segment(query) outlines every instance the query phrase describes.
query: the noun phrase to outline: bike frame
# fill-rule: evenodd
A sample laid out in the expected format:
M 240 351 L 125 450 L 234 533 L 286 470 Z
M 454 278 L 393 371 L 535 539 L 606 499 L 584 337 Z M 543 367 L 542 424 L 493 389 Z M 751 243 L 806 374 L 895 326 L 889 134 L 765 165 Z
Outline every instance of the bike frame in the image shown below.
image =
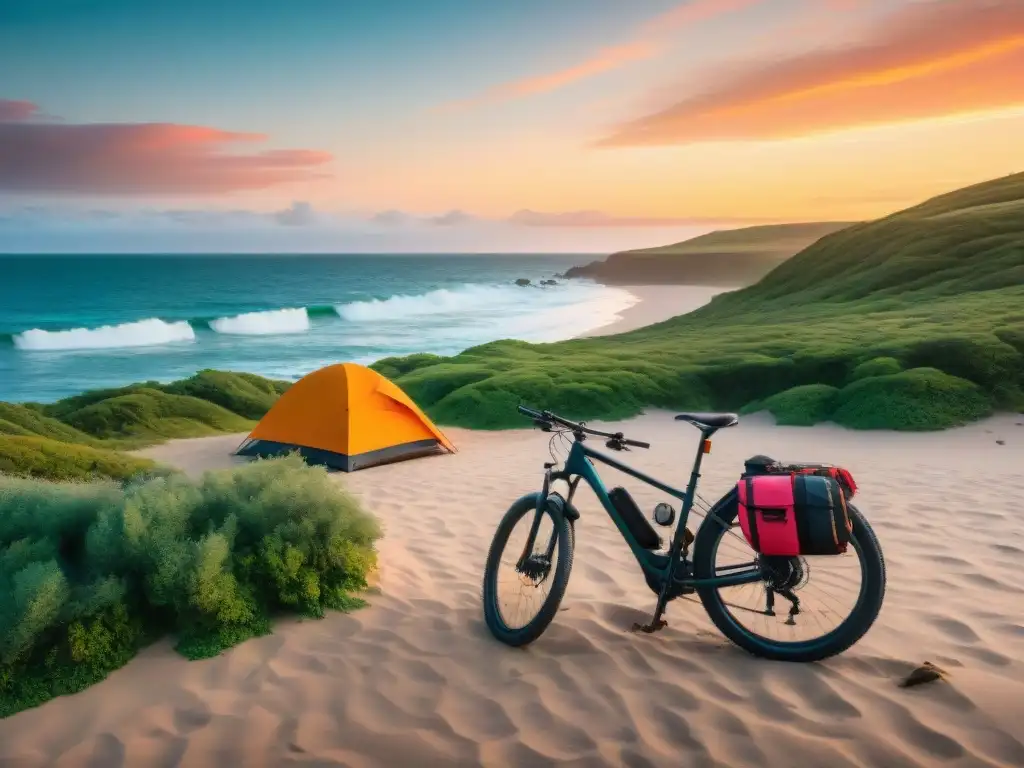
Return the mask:
M 762 582 L 763 574 L 756 562 L 724 567 L 730 574 L 699 579 L 684 574 L 682 578 L 677 578 L 679 567 L 683 560 L 682 553 L 686 524 L 693 506 L 706 442 L 716 430 L 702 430 L 701 439 L 687 488 L 682 490 L 668 485 L 603 453 L 587 447 L 578 437 L 574 442 L 562 470 L 553 472 L 550 466 L 546 468 L 543 492 L 539 495 L 537 512 L 524 552 L 524 556 L 532 549 L 552 482 L 562 480 L 569 484 L 570 491 L 566 501 L 571 503 L 580 479 L 589 485 L 625 540 L 649 582 L 660 585 L 658 616 L 672 596 L 673 588 L 722 587 Z M 611 500 L 607 490 L 594 465 L 594 461 L 601 462 L 680 500 L 682 506 L 667 554 L 651 551 L 639 545 L 622 516 Z M 703 523 L 718 519 L 715 511 L 730 503 L 735 503 L 735 489 L 715 503 Z M 549 559 L 553 554 L 556 536 L 552 535 L 547 552 Z

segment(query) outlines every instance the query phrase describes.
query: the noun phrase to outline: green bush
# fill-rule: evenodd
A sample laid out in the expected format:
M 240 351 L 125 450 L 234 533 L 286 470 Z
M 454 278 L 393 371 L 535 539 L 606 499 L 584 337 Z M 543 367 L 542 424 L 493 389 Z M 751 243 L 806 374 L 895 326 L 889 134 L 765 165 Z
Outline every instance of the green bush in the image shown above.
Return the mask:
M 0 717 L 57 696 L 82 689 L 127 662 L 143 645 L 167 632 L 177 635 L 179 651 L 191 658 L 207 657 L 245 639 L 268 632 L 273 615 L 287 611 L 320 618 L 326 609 L 348 610 L 362 604 L 358 596 L 375 561 L 374 543 L 381 534 L 377 522 L 330 480 L 325 470 L 292 457 L 257 462 L 231 471 L 208 474 L 197 483 L 179 475 L 129 483 L 60 484 L 0 477 Z
M 122 479 L 152 464 L 121 453 L 170 438 L 182 438 L 245 431 L 272 406 L 290 384 L 244 373 L 202 371 L 194 376 L 165 386 L 154 381 L 113 389 L 91 391 L 46 405 L 32 403 L 16 404 L 0 402 L 0 473 L 56 479 L 84 479 L 96 476 Z M 12 440 L 16 438 L 40 438 L 40 440 Z
M 99 438 L 138 438 L 152 440 L 203 436 L 225 432 L 244 431 L 252 427 L 252 422 L 214 403 L 190 396 L 169 394 L 155 389 L 141 387 L 128 392 L 105 398 L 63 414 L 62 420 L 74 428 Z
M 166 394 L 185 395 L 208 401 L 247 419 L 258 420 L 264 415 L 288 387 L 290 383 L 266 379 L 252 374 L 204 370 L 189 378 L 172 383 L 161 388 Z
M 154 462 L 115 451 L 53 440 L 45 437 L 0 435 L 0 474 L 64 481 L 102 478 L 125 479 L 141 474 L 153 473 L 156 469 Z
M 35 436 L 48 438 L 60 441 L 95 446 L 102 444 L 95 438 L 71 427 L 54 418 L 50 417 L 27 405 L 0 402 L 0 435 Z
M 778 424 L 790 426 L 810 426 L 829 419 L 832 413 L 839 390 L 834 387 L 823 384 L 812 384 L 792 388 L 757 403 L 756 410 L 767 410 L 774 416 Z
M 993 407 L 992 401 L 979 386 L 973 383 L 930 368 L 918 368 L 891 375 L 860 379 L 838 392 L 833 420 L 844 426 L 861 429 L 933 430 L 958 426 L 991 414 Z
M 205 370 L 189 378 L 166 384 L 147 382 L 114 389 L 95 390 L 69 397 L 47 405 L 0 403 L 0 433 L 35 434 L 65 441 L 104 447 L 136 447 L 171 438 L 195 437 L 250 429 L 254 421 L 262 417 L 290 385 L 286 382 L 267 379 L 253 374 Z M 5 428 L 4 421 L 12 423 L 20 429 Z
M 866 361 L 857 365 L 850 377 L 851 380 L 857 380 L 870 377 L 897 374 L 903 369 L 898 360 L 891 357 L 877 357 Z
M 387 378 L 393 378 L 410 373 L 421 367 L 427 366 L 441 361 L 445 358 L 436 355 L 427 353 L 417 353 L 408 356 L 384 358 L 374 363 L 372 367 Z

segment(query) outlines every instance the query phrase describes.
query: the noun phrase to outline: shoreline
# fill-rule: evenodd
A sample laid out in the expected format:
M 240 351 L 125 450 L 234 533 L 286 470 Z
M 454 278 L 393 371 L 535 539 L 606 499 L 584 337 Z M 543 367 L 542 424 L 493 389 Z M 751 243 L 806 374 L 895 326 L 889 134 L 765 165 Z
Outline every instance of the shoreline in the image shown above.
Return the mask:
M 583 333 L 566 337 L 558 341 L 567 341 L 572 339 L 608 336 L 634 331 L 693 311 L 705 305 L 715 296 L 739 288 L 714 286 L 673 284 L 669 285 L 615 285 L 606 287 L 625 291 L 637 300 L 634 304 L 619 313 L 616 320 Z M 0 398 L 0 402 L 23 404 L 30 402 L 41 402 L 48 404 L 94 391 L 132 386 L 139 381 L 130 381 L 126 383 L 85 388 L 52 400 L 21 400 Z M 149 378 L 166 385 L 184 377 L 158 377 Z M 249 371 L 240 371 L 268 378 L 275 378 L 266 374 Z M 122 347 L 120 351 L 145 348 Z
M 619 318 L 611 323 L 571 338 L 588 338 L 614 335 L 633 331 L 689 313 L 709 303 L 715 295 L 739 289 L 735 286 L 729 287 L 672 284 L 668 285 L 618 285 L 609 287 L 621 289 L 639 299 L 636 303 L 619 314 Z

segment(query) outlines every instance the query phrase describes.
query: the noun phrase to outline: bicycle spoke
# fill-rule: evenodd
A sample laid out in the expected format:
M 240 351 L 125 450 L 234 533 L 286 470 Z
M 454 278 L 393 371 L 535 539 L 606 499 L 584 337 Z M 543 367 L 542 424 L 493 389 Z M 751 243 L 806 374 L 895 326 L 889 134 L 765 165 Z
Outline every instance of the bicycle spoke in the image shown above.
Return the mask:
M 541 513 L 539 521 L 535 512 L 529 512 L 519 520 L 509 537 L 501 556 L 497 580 L 497 607 L 504 623 L 511 629 L 517 629 L 527 625 L 532 621 L 546 601 L 551 589 L 551 575 L 557 566 L 557 533 L 549 514 Z M 543 574 L 527 573 L 523 569 L 537 568 L 548 560 L 547 553 L 551 551 L 550 563 L 542 568 Z

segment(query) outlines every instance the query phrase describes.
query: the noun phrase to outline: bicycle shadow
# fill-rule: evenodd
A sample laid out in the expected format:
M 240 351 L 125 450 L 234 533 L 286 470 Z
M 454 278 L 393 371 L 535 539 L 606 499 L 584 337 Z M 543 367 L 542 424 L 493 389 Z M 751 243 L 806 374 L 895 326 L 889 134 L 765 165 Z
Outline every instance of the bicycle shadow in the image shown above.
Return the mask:
M 528 646 L 508 650 L 534 651 L 545 656 L 573 657 L 591 654 L 604 655 L 634 648 L 656 652 L 659 647 L 670 650 L 673 657 L 685 650 L 685 654 L 706 655 L 726 653 L 741 658 L 753 658 L 718 633 L 695 625 L 683 616 L 669 617 L 669 625 L 656 633 L 649 634 L 632 630 L 634 625 L 649 622 L 653 608 L 653 601 L 650 611 L 616 603 L 577 603 L 562 606 L 551 624 L 540 638 Z M 493 637 L 481 616 L 474 615 L 465 617 L 467 628 L 474 637 L 494 645 L 498 648 L 508 648 Z

